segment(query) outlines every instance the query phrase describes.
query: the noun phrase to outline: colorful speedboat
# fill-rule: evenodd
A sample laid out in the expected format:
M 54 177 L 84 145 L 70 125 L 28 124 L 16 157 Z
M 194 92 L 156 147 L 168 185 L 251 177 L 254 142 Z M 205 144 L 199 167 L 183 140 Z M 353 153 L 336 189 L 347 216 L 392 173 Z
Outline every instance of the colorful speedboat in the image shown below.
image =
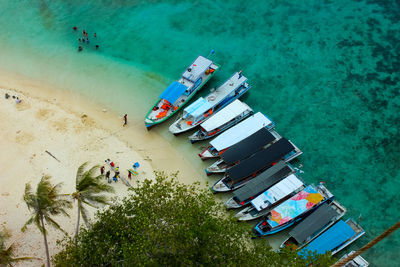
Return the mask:
M 328 200 L 332 200 L 334 196 L 322 185 L 314 186 L 315 185 L 310 185 L 289 199 L 285 201 L 270 211 L 266 217 L 253 228 L 254 234 L 259 237 L 277 233 L 289 227 L 305 218 L 314 210 Z
M 174 82 L 162 93 L 157 101 L 146 115 L 145 120 L 145 126 L 149 129 L 154 126 L 165 121 L 182 108 L 209 79 L 213 76 L 220 66 L 205 57 L 199 56 L 184 72 L 179 80 Z
M 216 89 L 211 91 L 211 93 L 205 97 L 201 97 L 184 109 L 182 116 L 175 121 L 169 128 L 169 131 L 175 135 L 188 131 L 195 128 L 208 119 L 227 105 L 240 97 L 250 89 L 251 85 L 247 83 L 247 78 L 242 75 L 241 71 L 233 74 L 226 82 Z

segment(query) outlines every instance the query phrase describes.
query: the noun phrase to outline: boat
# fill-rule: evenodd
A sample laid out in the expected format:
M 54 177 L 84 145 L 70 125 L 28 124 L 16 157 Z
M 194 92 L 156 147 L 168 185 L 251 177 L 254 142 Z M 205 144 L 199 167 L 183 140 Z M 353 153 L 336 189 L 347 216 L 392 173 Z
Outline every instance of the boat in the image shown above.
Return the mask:
M 362 256 L 358 255 L 358 256 L 348 262 L 344 265 L 341 266 L 343 267 L 367 267 L 369 266 L 369 262 L 365 260 Z M 349 252 L 351 253 L 346 254 L 339 259 L 338 262 L 348 257 L 354 253 L 356 252 L 354 251 Z
M 222 133 L 211 141 L 209 146 L 202 151 L 198 156 L 203 160 L 217 157 L 226 151 L 226 149 L 256 132 L 262 128 L 272 129 L 276 125 L 268 117 L 260 112 L 258 112 L 243 121 Z
M 208 119 L 213 116 L 213 114 L 217 112 L 235 100 L 239 98 L 251 88 L 251 85 L 247 83 L 247 78 L 242 75 L 241 71 L 235 73 L 222 85 L 216 89 L 211 91 L 211 93 L 205 97 L 201 97 L 184 109 L 182 116 L 175 121 L 169 128 L 169 131 L 175 135 L 188 131 L 195 128 Z
M 332 226 L 313 240 L 299 251 L 299 255 L 307 254 L 308 250 L 317 254 L 324 254 L 329 251 L 334 255 L 366 233 L 353 219 L 348 219 L 347 221 L 339 220 Z
M 295 187 L 299 184 L 294 184 L 280 183 L 285 180 L 283 180 L 262 193 L 255 198 L 250 201 L 251 206 L 246 207 L 235 215 L 238 221 L 248 221 L 256 219 L 268 215 L 271 209 L 299 192 L 305 188 L 304 181 L 299 187 Z
M 271 167 L 279 161 L 284 160 L 289 157 L 294 158 L 302 154 L 302 152 L 290 141 L 285 138 L 281 138 L 270 146 L 254 154 L 248 158 L 242 161 L 230 168 L 226 170 L 225 175 L 212 186 L 212 192 L 225 192 L 234 190 L 244 185 L 263 171 Z
M 205 169 L 206 174 L 217 173 L 223 173 L 229 168 L 252 155 L 268 145 L 281 138 L 280 135 L 273 130 L 269 130 L 265 128 L 262 128 L 256 132 L 248 137 L 237 143 L 228 148 L 224 153 L 220 155 L 221 159 L 218 160 L 214 163 Z
M 269 198 L 275 199 L 280 198 L 304 186 L 304 182 L 295 174 L 293 168 L 288 166 L 285 162 L 281 161 L 278 163 L 283 164 L 283 168 L 280 170 L 262 180 L 260 179 L 266 176 L 263 174 L 269 171 L 274 168 L 271 168 L 256 177 L 259 179 L 253 179 L 248 183 L 244 186 L 234 191 L 234 196 L 227 201 L 225 205 L 228 209 L 233 208 L 240 208 L 246 206 L 257 199 L 265 190 L 268 190 L 268 201 L 265 197 L 260 203 L 269 203 Z
M 220 134 L 231 127 L 232 127 L 239 123 L 253 114 L 253 110 L 246 104 L 237 99 L 231 103 L 215 114 L 200 125 L 200 129 L 194 133 L 189 137 L 190 142 L 193 143 L 204 140 L 212 138 Z
M 280 247 L 290 246 L 297 250 L 302 248 L 317 237 L 342 217 L 346 214 L 347 209 L 335 201 L 333 201 L 329 203 L 326 202 L 319 207 L 311 214 L 292 229 L 289 233 L 289 237 L 282 243 Z
M 274 234 L 279 232 L 287 228 L 300 221 L 325 202 L 332 199 L 334 196 L 321 184 L 317 186 L 310 185 L 289 199 L 277 206 L 268 213 L 261 222 L 258 223 L 253 229 L 253 233 L 258 237 Z
M 154 126 L 165 121 L 183 107 L 195 94 L 215 73 L 221 66 L 202 56 L 199 56 L 184 72 L 179 80 L 174 82 L 161 94 L 159 98 L 147 114 L 145 118 L 145 125 L 148 130 Z

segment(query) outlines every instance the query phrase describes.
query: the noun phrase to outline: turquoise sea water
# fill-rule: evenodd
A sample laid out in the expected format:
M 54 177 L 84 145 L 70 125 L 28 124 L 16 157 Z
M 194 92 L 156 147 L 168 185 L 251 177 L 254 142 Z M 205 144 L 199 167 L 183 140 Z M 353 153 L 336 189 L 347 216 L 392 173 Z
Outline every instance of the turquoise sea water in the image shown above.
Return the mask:
M 400 199 L 399 195 L 400 123 L 400 3 L 396 1 L 351 1 L 347 0 L 327 1 L 165 1 L 80 1 L 74 0 L 34 1 L 2 0 L 0 4 L 0 67 L 36 79 L 43 79 L 56 86 L 78 91 L 117 110 L 143 117 L 161 92 L 199 54 L 207 55 L 212 48 L 217 52 L 211 57 L 223 67 L 210 82 L 208 88 L 221 84 L 235 71 L 242 70 L 254 86 L 243 99 L 257 111 L 262 111 L 275 121 L 277 131 L 294 142 L 304 153 L 299 160 L 304 166 L 304 180 L 309 183 L 323 181 L 349 211 L 346 217 L 353 217 L 366 229 L 366 235 L 346 250 L 357 249 L 399 220 Z M 394 233 L 363 256 L 375 266 L 393 266 L 399 264 L 400 233 Z M 81 53 L 77 53 L 82 28 L 89 32 L 90 45 L 84 45 Z M 172 141 L 165 125 L 155 130 Z M 185 137 L 174 141 L 184 147 L 190 147 Z M 94 48 L 95 44 L 101 45 L 97 52 Z M 72 30 L 73 26 L 79 27 L 77 33 Z M 95 31 L 98 38 L 92 38 Z

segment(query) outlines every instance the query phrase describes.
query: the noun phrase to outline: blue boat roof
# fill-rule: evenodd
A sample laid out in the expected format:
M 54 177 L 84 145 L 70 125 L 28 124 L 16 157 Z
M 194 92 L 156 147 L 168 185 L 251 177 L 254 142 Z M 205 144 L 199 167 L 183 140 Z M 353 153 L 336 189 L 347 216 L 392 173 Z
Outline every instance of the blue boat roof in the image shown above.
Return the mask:
M 187 88 L 186 86 L 178 82 L 174 81 L 173 83 L 166 88 L 160 96 L 161 99 L 164 99 L 168 101 L 172 104 L 184 93 Z
M 300 251 L 304 252 L 305 250 L 309 250 L 317 253 L 318 254 L 323 254 L 328 251 L 330 251 L 336 248 L 341 245 L 349 239 L 356 235 L 356 233 L 351 227 L 351 226 L 342 220 L 340 220 L 330 228 L 318 237 L 311 242 L 305 247 Z
M 196 118 L 204 113 L 212 107 L 212 104 L 211 104 L 202 97 L 200 97 L 194 102 L 190 105 L 184 109 L 186 116 L 190 115 Z

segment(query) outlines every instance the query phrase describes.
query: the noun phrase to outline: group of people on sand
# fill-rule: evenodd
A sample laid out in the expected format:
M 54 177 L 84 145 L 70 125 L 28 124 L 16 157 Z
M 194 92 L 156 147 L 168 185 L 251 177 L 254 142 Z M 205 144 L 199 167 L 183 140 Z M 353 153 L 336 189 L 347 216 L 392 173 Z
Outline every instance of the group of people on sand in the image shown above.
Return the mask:
M 83 46 L 84 44 L 89 45 L 90 43 L 89 37 L 89 33 L 84 29 L 82 31 L 82 38 L 78 38 L 78 40 L 79 44 L 83 44 L 78 46 L 78 52 L 81 52 L 83 50 Z M 95 40 L 97 40 L 97 33 L 95 32 L 93 36 L 94 36 Z M 100 45 L 96 44 L 95 47 L 96 50 L 98 50 Z M 78 29 L 75 25 L 73 28 L 74 31 L 77 31 Z
M 101 175 L 105 176 L 105 177 L 109 184 L 110 183 L 111 183 L 113 179 L 114 182 L 118 182 L 119 174 L 120 174 L 119 169 L 119 167 L 115 165 L 115 163 L 109 159 L 105 160 L 105 161 L 110 168 L 106 173 L 104 173 L 105 169 L 105 167 L 103 166 L 100 167 L 100 171 Z M 115 172 L 114 173 L 114 175 L 111 181 L 110 174 L 111 176 L 111 171 Z
M 119 167 L 112 161 L 109 159 L 105 160 L 105 161 L 110 168 L 106 173 L 105 171 L 105 167 L 103 166 L 100 167 L 100 171 L 101 175 L 105 176 L 105 178 L 110 184 L 112 181 L 117 182 L 120 177 Z M 128 169 L 128 178 L 131 179 L 132 175 L 132 174 Z M 115 172 L 111 180 L 111 171 Z
M 20 100 L 18 96 L 13 95 L 12 98 L 16 100 L 14 101 L 18 104 L 22 102 L 21 98 Z M 8 99 L 10 98 L 10 95 L 7 93 L 5 93 L 5 98 Z

